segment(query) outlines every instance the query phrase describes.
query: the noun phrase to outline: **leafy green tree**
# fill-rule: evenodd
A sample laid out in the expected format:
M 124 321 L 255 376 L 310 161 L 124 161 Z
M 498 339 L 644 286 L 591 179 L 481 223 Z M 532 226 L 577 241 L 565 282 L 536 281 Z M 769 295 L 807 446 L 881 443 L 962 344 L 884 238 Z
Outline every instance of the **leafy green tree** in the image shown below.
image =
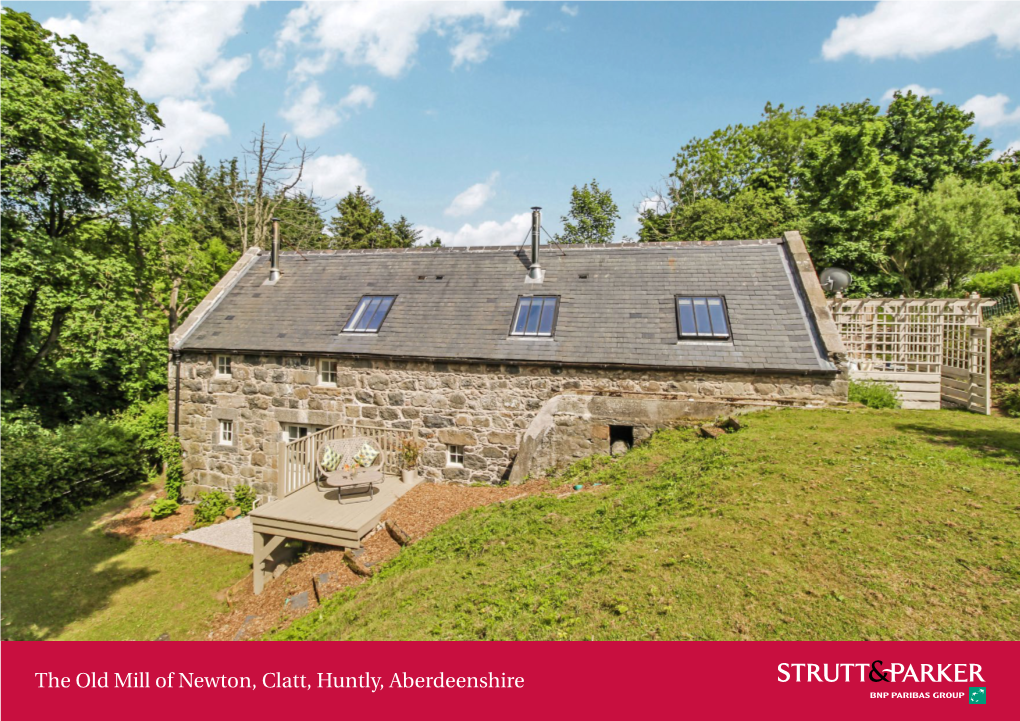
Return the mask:
M 102 236 L 89 227 L 105 219 L 124 188 L 129 168 L 142 141 L 143 128 L 161 126 L 156 108 L 125 86 L 121 73 L 76 38 L 61 38 L 43 28 L 27 14 L 3 9 L 0 43 L 0 75 L 4 87 L 0 103 L 3 139 L 0 164 L 2 183 L 4 304 L 3 387 L 20 392 L 57 345 L 69 315 L 96 286 L 117 272 L 104 264 L 110 259 L 102 245 Z
M 768 103 L 764 109 L 761 121 L 753 126 L 735 125 L 716 131 L 706 139 L 696 138 L 684 145 L 674 160 L 674 169 L 667 179 L 667 189 L 658 193 L 662 203 L 642 213 L 639 239 L 643 241 L 670 240 L 710 240 L 775 235 L 792 227 L 786 224 L 796 218 L 795 196 L 799 183 L 799 172 L 807 142 L 819 132 L 819 124 L 800 108 L 790 110 Z M 734 201 L 744 215 L 728 207 Z
M 593 179 L 590 184 L 586 184 L 579 188 L 575 185 L 572 190 L 569 214 L 560 218 L 563 224 L 563 233 L 556 236 L 557 242 L 569 244 L 607 243 L 613 240 L 616 222 L 620 217 L 618 208 L 612 197 L 610 190 L 603 190 L 599 188 L 597 181 Z
M 895 283 L 881 270 L 887 260 L 885 250 L 892 240 L 893 209 L 910 192 L 897 188 L 892 181 L 896 159 L 882 153 L 881 148 L 887 129 L 885 120 L 877 116 L 878 108 L 866 102 L 819 108 L 817 115 L 827 129 L 807 144 L 800 174 L 802 184 L 798 199 L 802 206 L 812 255 L 817 266 L 841 266 L 855 274 L 855 290 L 865 293 L 890 291 Z
M 1008 210 L 1016 202 L 1006 190 L 972 181 L 965 181 L 956 176 L 949 176 L 937 182 L 931 192 L 917 195 L 898 209 L 893 241 L 888 251 L 887 273 L 900 277 L 903 291 L 910 295 L 929 296 L 941 292 L 959 292 L 963 281 L 974 273 L 994 270 L 1004 264 L 1017 262 L 1020 257 L 1020 244 L 1015 223 Z
M 990 153 L 990 139 L 975 143 L 975 136 L 966 132 L 973 124 L 973 113 L 968 113 L 953 104 L 942 102 L 934 103 L 928 95 L 920 97 L 911 92 L 904 95 L 897 91 L 885 114 L 887 132 L 880 146 L 883 154 L 895 156 L 895 167 L 891 176 L 894 185 L 930 191 L 940 179 L 955 175 L 965 179 L 977 178 L 981 171 L 981 165 Z
M 728 203 L 715 198 L 703 198 L 676 208 L 670 214 L 657 214 L 651 209 L 641 215 L 642 228 L 638 231 L 640 239 L 646 242 L 656 240 L 686 241 L 767 238 L 779 237 L 783 232 L 799 226 L 799 207 L 793 198 L 779 192 L 755 188 L 748 188 L 736 193 Z

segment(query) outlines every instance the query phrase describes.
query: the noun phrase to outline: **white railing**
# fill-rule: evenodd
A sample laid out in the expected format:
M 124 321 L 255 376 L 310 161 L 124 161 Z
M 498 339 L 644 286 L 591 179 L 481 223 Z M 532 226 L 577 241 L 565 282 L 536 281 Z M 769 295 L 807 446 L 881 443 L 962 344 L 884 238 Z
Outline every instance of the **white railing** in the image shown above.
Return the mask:
M 400 474 L 400 453 L 403 443 L 414 438 L 414 431 L 348 424 L 338 424 L 287 443 L 281 455 L 278 482 L 277 498 L 282 498 L 316 481 L 316 456 L 322 442 L 357 437 L 364 437 L 375 441 L 383 451 L 383 472 L 392 475 Z

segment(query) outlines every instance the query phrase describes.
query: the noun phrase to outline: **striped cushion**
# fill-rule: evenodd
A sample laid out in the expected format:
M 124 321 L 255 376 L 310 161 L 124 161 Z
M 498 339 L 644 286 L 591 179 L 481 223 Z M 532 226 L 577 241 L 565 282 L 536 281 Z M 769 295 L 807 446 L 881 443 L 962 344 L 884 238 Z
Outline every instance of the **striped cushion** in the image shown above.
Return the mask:
M 342 455 L 333 450 L 331 447 L 326 447 L 323 452 L 322 459 L 322 467 L 325 471 L 330 472 L 335 471 L 340 465 L 343 459 Z

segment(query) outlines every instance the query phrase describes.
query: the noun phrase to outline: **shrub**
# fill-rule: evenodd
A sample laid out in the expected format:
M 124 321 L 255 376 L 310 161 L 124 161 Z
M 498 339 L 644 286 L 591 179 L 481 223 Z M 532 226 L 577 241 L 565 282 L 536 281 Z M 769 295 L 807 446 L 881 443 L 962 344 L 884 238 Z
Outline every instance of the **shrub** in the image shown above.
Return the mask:
M 1007 381 L 1011 380 L 1020 379 L 1020 313 L 1014 313 L 990 318 L 985 321 L 985 326 L 991 329 L 991 353 L 992 369 L 994 374 Z
M 165 465 L 165 480 L 164 489 L 167 498 L 180 501 L 184 478 L 182 458 L 182 448 L 178 438 L 166 432 L 162 438 L 159 448 L 159 454 Z
M 230 503 L 229 497 L 222 490 L 213 490 L 200 494 L 200 500 L 195 509 L 194 516 L 197 525 L 207 525 L 215 522 L 218 518 L 224 514 Z
M 178 510 L 179 506 L 178 501 L 167 498 L 163 498 L 155 501 L 151 507 L 150 512 L 150 516 L 152 520 L 159 520 L 171 516 Z
M 901 406 L 895 388 L 885 383 L 873 381 L 851 381 L 849 387 L 849 401 L 856 402 L 874 409 L 897 408 Z
M 233 496 L 235 504 L 243 515 L 250 513 L 254 506 L 257 496 L 256 492 L 249 485 L 239 485 L 234 488 Z
M 85 507 L 143 480 L 146 475 L 145 464 L 140 462 L 137 435 L 114 420 L 89 417 L 76 424 L 47 429 L 39 425 L 33 417 L 23 413 L 5 413 L 0 420 L 2 443 L 0 498 L 3 535 L 13 537 L 38 529 L 47 523 L 72 514 Z
M 993 298 L 1010 293 L 1012 283 L 1020 284 L 1020 265 L 1004 266 L 995 271 L 975 274 L 971 279 L 964 284 L 964 289 L 968 292 L 976 292 L 986 298 Z
M 1005 415 L 1014 418 L 1020 418 L 1020 383 L 1008 384 L 1003 383 L 999 384 L 995 384 L 994 388 L 998 396 L 998 405 Z
M 121 416 L 117 421 L 135 435 L 143 461 L 148 465 L 150 475 L 155 476 L 166 470 L 165 488 L 166 498 L 180 502 L 180 490 L 183 484 L 183 469 L 181 457 L 181 448 L 179 440 L 168 431 L 168 400 L 165 393 L 151 402 L 136 405 Z

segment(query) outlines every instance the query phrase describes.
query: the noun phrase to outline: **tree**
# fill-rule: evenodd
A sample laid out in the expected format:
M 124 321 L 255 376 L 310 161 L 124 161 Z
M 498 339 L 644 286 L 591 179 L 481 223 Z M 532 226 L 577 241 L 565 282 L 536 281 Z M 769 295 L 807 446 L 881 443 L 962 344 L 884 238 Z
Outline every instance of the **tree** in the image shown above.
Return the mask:
M 302 180 L 305 164 L 313 154 L 295 140 L 293 151 L 287 151 L 287 136 L 277 141 L 267 135 L 264 124 L 258 133 L 254 135 L 244 152 L 238 169 L 237 163 L 231 165 L 231 172 L 226 179 L 229 184 L 228 195 L 234 211 L 242 252 L 253 246 L 267 249 L 271 241 L 272 219 L 278 212 L 279 206 L 294 195 Z
M 359 185 L 355 191 L 350 192 L 336 204 L 337 213 L 328 226 L 334 248 L 380 248 L 409 247 L 418 241 L 422 235 L 403 216 L 392 226 L 386 222 L 385 215 L 379 206 L 379 201 Z
M 930 193 L 918 194 L 898 209 L 893 240 L 888 251 L 887 271 L 900 277 L 903 291 L 911 295 L 929 296 L 941 292 L 958 292 L 965 279 L 974 273 L 994 270 L 1005 264 L 1017 262 L 1020 257 L 1020 240 L 1015 223 L 1009 212 L 1015 201 L 1006 190 L 949 176 L 937 182 Z
M 985 139 L 975 144 L 975 136 L 966 132 L 972 126 L 974 116 L 949 103 L 942 102 L 934 103 L 929 96 L 920 97 L 909 91 L 905 96 L 897 91 L 885 114 L 888 127 L 887 132 L 880 145 L 881 153 L 895 156 L 895 167 L 891 176 L 894 185 L 930 191 L 940 179 L 955 175 L 965 179 L 977 178 L 981 171 L 981 165 L 990 153 L 990 139 Z
M 887 128 L 885 120 L 877 116 L 878 108 L 866 102 L 822 107 L 816 114 L 827 129 L 807 144 L 800 174 L 802 186 L 798 198 L 803 209 L 811 252 L 816 266 L 841 266 L 855 275 L 855 289 L 862 293 L 887 292 L 893 289 L 894 281 L 881 271 L 887 260 L 885 250 L 892 239 L 893 209 L 910 193 L 894 186 L 892 178 L 896 166 L 895 159 L 881 151 Z
M 299 193 L 283 198 L 276 207 L 275 216 L 280 219 L 281 246 L 285 248 L 300 249 L 320 249 L 329 247 L 329 238 L 325 234 L 325 224 L 317 201 L 306 193 Z
M 620 217 L 618 208 L 612 197 L 610 190 L 600 190 L 597 181 L 593 179 L 590 184 L 586 184 L 579 189 L 576 185 L 572 188 L 569 214 L 560 218 L 563 224 L 563 233 L 556 236 L 557 242 L 569 244 L 607 243 L 614 239 L 615 223 Z
M 143 129 L 161 127 L 156 108 L 125 86 L 121 73 L 76 38 L 62 38 L 42 28 L 28 14 L 3 9 L 0 67 L 3 89 L 0 105 L 3 138 L 0 168 L 2 183 L 4 304 L 3 318 L 4 332 L 4 387 L 19 391 L 58 344 L 65 323 L 84 293 L 89 293 L 106 256 L 101 237 L 87 227 L 106 219 L 124 188 L 130 166 L 143 141 Z
M 399 219 L 391 226 L 399 247 L 411 247 L 417 244 L 423 235 L 422 231 L 415 229 L 405 216 L 401 215 Z
M 676 208 L 670 214 L 658 214 L 652 209 L 646 210 L 641 217 L 642 226 L 639 231 L 639 239 L 646 242 L 658 240 L 685 241 L 767 238 L 779 237 L 783 232 L 800 225 L 799 208 L 794 199 L 784 194 L 757 188 L 747 188 L 734 195 L 728 203 L 715 198 L 703 198 Z
M 791 228 L 782 226 L 798 216 L 794 202 L 800 179 L 799 174 L 807 142 L 818 133 L 818 123 L 800 108 L 791 110 L 770 103 L 765 106 L 761 121 L 752 126 L 736 125 L 717 130 L 707 138 L 696 138 L 684 145 L 674 159 L 674 169 L 666 179 L 666 188 L 653 191 L 653 196 L 659 199 L 655 207 L 642 211 L 639 239 L 643 241 L 672 240 L 703 240 L 756 237 L 761 231 L 772 235 Z M 735 201 L 742 209 L 743 217 L 725 207 Z M 711 237 L 697 236 L 707 231 Z

